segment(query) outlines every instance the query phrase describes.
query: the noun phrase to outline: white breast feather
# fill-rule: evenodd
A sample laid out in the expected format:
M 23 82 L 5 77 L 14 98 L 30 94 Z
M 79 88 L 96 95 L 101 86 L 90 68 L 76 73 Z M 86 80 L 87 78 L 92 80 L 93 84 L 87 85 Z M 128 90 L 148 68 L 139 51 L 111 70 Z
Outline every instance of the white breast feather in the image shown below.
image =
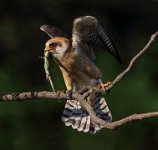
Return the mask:
M 68 44 L 65 43 L 61 46 L 57 46 L 56 49 L 56 54 L 55 52 L 54 56 L 60 58 L 64 56 L 66 51 L 67 51 L 68 47 Z

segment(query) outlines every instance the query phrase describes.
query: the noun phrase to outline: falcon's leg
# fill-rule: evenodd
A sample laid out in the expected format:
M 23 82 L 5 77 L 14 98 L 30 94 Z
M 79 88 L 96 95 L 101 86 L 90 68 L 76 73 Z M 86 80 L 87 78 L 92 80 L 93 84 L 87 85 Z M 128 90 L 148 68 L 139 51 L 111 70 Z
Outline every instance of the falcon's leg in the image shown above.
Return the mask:
M 106 82 L 108 83 L 100 83 L 99 87 L 100 85 L 100 88 L 105 88 L 112 84 L 111 82 Z

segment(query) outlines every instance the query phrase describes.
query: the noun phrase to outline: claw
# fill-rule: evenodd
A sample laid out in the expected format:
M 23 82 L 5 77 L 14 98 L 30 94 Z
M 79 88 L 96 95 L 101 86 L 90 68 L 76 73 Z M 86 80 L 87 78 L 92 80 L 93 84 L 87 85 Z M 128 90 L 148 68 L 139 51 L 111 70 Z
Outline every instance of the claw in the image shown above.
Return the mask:
M 74 99 L 72 98 L 73 90 L 67 90 L 66 93 L 67 94 L 70 96 L 70 99 Z

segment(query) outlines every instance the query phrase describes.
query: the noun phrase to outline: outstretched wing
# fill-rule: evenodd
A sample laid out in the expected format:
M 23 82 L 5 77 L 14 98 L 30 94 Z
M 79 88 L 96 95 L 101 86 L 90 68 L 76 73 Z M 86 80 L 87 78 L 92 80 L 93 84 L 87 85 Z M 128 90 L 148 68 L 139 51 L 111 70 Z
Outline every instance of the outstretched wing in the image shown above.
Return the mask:
M 106 50 L 113 56 L 114 56 L 119 63 L 122 63 L 121 59 L 118 53 L 111 40 L 107 35 L 100 24 L 99 23 L 97 19 L 91 16 L 85 16 L 77 18 L 76 18 L 73 23 L 72 40 L 72 44 L 74 48 L 78 48 L 84 51 L 87 56 L 92 60 L 94 60 L 94 55 L 95 57 L 92 47 L 95 46 Z
M 42 25 L 41 24 L 40 29 L 43 31 L 52 38 L 57 37 L 64 37 L 69 38 L 68 35 L 67 35 L 58 28 L 50 25 Z

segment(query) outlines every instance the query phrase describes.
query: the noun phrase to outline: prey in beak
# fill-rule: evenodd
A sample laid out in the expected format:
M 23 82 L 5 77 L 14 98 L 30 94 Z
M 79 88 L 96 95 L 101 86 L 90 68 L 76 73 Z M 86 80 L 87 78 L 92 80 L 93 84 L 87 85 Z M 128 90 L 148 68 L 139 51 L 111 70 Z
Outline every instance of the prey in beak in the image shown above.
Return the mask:
M 57 93 L 55 91 L 54 84 L 51 77 L 50 72 L 50 67 L 49 58 L 50 52 L 53 52 L 53 49 L 48 45 L 46 45 L 44 51 L 44 67 L 46 75 L 46 78 L 50 84 L 52 88 L 53 92 Z

